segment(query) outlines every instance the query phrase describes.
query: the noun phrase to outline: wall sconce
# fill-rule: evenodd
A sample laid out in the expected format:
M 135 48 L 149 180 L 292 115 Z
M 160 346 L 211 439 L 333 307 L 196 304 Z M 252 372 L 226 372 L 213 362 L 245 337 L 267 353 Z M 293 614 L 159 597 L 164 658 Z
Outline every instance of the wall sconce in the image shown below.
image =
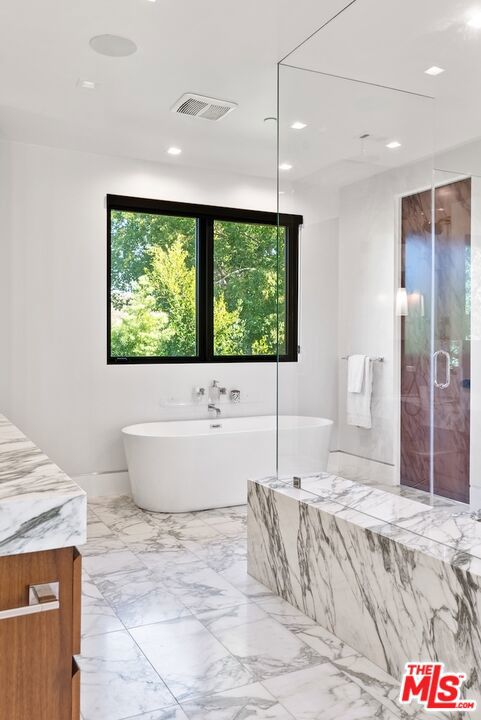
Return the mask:
M 396 316 L 400 317 L 408 315 L 408 299 L 407 292 L 405 288 L 398 288 L 396 295 Z

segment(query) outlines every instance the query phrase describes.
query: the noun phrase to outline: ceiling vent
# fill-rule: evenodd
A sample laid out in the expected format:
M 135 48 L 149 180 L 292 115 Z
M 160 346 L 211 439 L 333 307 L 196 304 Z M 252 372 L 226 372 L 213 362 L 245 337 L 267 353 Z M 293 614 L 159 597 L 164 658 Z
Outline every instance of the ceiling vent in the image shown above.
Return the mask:
M 191 93 L 186 93 L 176 102 L 172 108 L 172 112 L 195 117 L 207 119 L 213 121 L 218 121 L 237 108 L 237 104 L 229 101 L 220 100 Z

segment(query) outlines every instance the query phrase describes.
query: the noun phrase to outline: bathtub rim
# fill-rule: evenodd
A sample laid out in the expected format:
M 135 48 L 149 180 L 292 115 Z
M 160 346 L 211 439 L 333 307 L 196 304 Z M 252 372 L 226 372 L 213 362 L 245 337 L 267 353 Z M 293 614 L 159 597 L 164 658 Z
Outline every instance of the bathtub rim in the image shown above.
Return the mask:
M 123 427 L 121 431 L 123 436 L 130 438 L 163 439 L 209 437 L 249 433 L 275 432 L 277 428 L 276 415 L 256 415 L 215 418 L 203 418 L 166 420 L 137 423 Z M 334 420 L 317 416 L 297 415 L 280 415 L 278 418 L 313 421 L 303 424 L 280 427 L 279 430 L 286 431 L 297 431 L 311 429 L 333 427 Z M 171 429 L 176 424 L 181 425 L 190 424 L 194 425 L 198 424 L 206 426 L 197 432 L 183 433 L 160 433 L 161 426 L 167 426 Z M 237 422 L 249 419 L 265 419 L 274 420 L 274 426 L 258 427 L 250 427 L 246 422 L 245 427 L 223 427 L 224 423 L 229 422 L 233 425 Z M 158 426 L 160 431 L 156 433 L 141 431 L 146 427 Z M 221 424 L 220 428 L 211 427 L 217 424 Z M 220 432 L 216 433 L 217 428 Z

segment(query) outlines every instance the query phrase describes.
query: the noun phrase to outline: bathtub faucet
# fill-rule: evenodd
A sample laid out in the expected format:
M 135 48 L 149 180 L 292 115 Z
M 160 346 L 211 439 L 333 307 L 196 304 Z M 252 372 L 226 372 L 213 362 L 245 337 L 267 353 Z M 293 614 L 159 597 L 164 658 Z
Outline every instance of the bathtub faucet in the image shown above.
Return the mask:
M 227 393 L 227 389 L 225 387 L 221 387 L 219 381 L 213 380 L 208 390 L 208 398 L 209 402 L 213 403 L 219 402 L 221 395 L 225 395 Z
M 208 410 L 211 411 L 215 411 L 216 417 L 220 416 L 221 412 L 221 409 L 214 404 L 213 403 L 209 403 L 208 406 Z

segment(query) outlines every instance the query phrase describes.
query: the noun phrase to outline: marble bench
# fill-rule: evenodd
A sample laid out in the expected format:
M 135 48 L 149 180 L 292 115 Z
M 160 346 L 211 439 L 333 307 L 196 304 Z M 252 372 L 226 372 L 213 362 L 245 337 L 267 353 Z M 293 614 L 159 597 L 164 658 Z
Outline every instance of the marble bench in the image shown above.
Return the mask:
M 270 478 L 248 482 L 248 573 L 400 681 L 407 661 L 443 661 L 449 670 L 466 673 L 465 696 L 481 702 L 481 525 L 470 518 L 467 506 L 442 500 L 429 504 L 391 492 L 329 475 L 321 475 L 302 479 L 302 489 L 293 488 L 292 483 Z

